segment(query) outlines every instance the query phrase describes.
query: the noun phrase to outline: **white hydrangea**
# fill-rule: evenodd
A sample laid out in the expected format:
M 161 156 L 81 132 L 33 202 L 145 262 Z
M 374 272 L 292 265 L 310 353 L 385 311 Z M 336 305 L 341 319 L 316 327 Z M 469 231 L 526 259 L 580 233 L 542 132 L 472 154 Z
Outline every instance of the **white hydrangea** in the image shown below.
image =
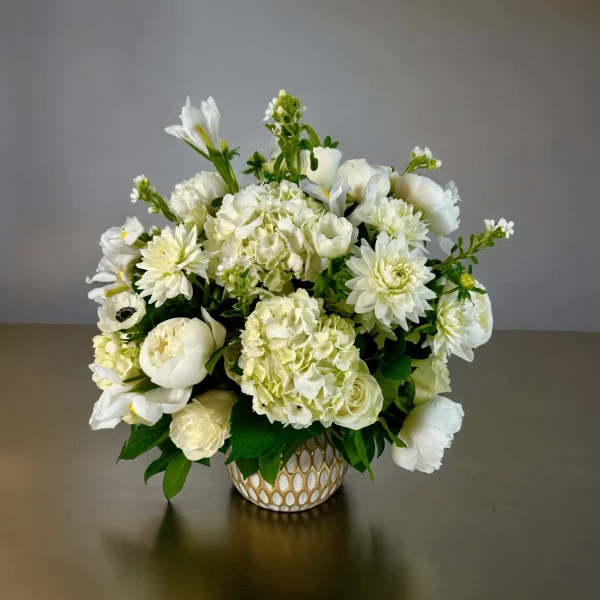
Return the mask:
M 346 302 L 354 307 L 355 312 L 359 314 L 373 311 L 376 318 L 388 327 L 393 324 L 399 324 L 404 330 L 408 330 L 408 321 L 418 322 L 419 318 L 425 316 L 425 311 L 431 308 L 427 301 L 436 297 L 435 293 L 425 285 L 435 277 L 426 265 L 426 259 L 416 250 L 410 250 L 406 239 L 402 236 L 392 239 L 384 232 L 378 235 L 374 251 L 363 238 L 361 247 L 357 249 L 357 256 L 348 261 L 348 268 L 356 276 L 345 284 L 352 290 Z
M 312 280 L 325 268 L 326 263 L 315 251 L 312 239 L 312 231 L 324 211 L 323 206 L 303 193 L 297 185 L 285 181 L 262 185 L 251 185 L 234 195 L 226 195 L 219 210 L 214 217 L 209 216 L 205 226 L 206 240 L 204 247 L 213 256 L 208 273 L 232 295 L 241 296 L 239 289 L 241 273 L 252 280 L 243 294 L 256 295 L 258 283 L 271 292 L 280 293 L 291 279 Z
M 228 187 L 218 173 L 202 171 L 191 178 L 176 185 L 170 197 L 170 206 L 175 215 L 183 222 L 189 225 L 196 225 L 199 233 L 203 232 L 207 216 L 217 211 L 211 206 L 214 199 L 227 195 Z
M 239 364 L 243 371 L 241 387 L 243 391 L 253 397 L 253 410 L 259 414 L 265 414 L 271 422 L 279 421 L 301 429 L 318 420 L 326 426 L 336 423 L 351 428 L 361 428 L 373 423 L 377 418 L 384 399 L 379 386 L 359 357 L 352 321 L 336 315 L 325 315 L 321 301 L 310 297 L 306 291 L 301 289 L 285 297 L 273 297 L 260 301 L 248 319 L 241 337 L 242 349 Z
M 197 241 L 197 229 L 195 225 L 190 232 L 184 225 L 180 225 L 173 229 L 165 227 L 159 236 L 155 236 L 142 251 L 143 260 L 137 265 L 141 269 L 146 271 L 137 283 L 138 288 L 142 290 L 141 297 L 150 296 L 149 303 L 155 303 L 158 308 L 167 300 L 182 294 L 189 301 L 193 295 L 192 286 L 187 275 L 196 274 L 206 278 L 206 269 L 208 261 Z
M 362 221 L 378 233 L 384 232 L 392 238 L 404 236 L 410 246 L 424 251 L 424 242 L 429 241 L 427 223 L 423 220 L 421 211 L 414 211 L 414 207 L 402 200 L 390 198 L 381 198 L 371 202 L 366 202 L 360 205 L 352 214 L 349 220 L 356 225 Z
M 139 362 L 140 347 L 138 343 L 134 342 L 129 343 L 125 341 L 125 336 L 119 332 L 113 332 L 102 335 L 98 335 L 93 337 L 94 357 L 94 365 L 98 366 L 114 371 L 118 376 L 121 381 L 137 376 L 141 374 L 141 368 Z M 102 377 L 102 370 L 94 370 L 92 379 L 101 390 L 106 390 L 112 385 L 111 381 Z

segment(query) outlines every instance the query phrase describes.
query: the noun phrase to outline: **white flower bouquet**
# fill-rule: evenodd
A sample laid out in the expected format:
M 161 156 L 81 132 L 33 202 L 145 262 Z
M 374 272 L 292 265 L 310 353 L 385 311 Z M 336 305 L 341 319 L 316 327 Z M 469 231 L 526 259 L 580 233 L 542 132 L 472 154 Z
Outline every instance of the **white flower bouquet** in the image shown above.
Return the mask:
M 88 295 L 100 304 L 92 377 L 102 392 L 89 422 L 93 429 L 113 428 L 123 420 L 132 428 L 119 457 L 131 460 L 156 447 L 162 454 L 147 467 L 145 479 L 164 472 L 163 487 L 167 499 L 180 492 L 192 463 L 210 464 L 210 457 L 221 450 L 246 478 L 256 473 L 272 485 L 282 464 L 312 436 L 325 436 L 351 466 L 372 476 L 371 463 L 389 444 L 394 462 L 406 469 L 430 473 L 440 468 L 442 457 L 462 423 L 463 407 L 442 395 L 451 390 L 447 362 L 451 353 L 471 362 L 474 349 L 488 341 L 493 329 L 489 295 L 471 273 L 479 252 L 514 233 L 512 221 L 486 221 L 483 232 L 452 243 L 447 236 L 459 227 L 459 197 L 453 181 L 444 187 L 415 172 L 436 169 L 442 164 L 426 149 L 414 148 L 405 169 L 370 165 L 364 158 L 341 163 L 342 154 L 329 136 L 322 140 L 304 120 L 300 101 L 282 90 L 270 103 L 264 119 L 274 141 L 268 157 L 254 151 L 244 172 L 258 181 L 241 188 L 230 162 L 236 154 L 219 135 L 220 114 L 212 97 L 195 109 L 188 99 L 179 124 L 166 129 L 214 165 L 216 172 L 202 172 L 176 186 L 169 199 L 162 197 L 144 175 L 136 178 L 131 200 L 147 202 L 149 212 L 160 214 L 173 224 L 146 232 L 136 216 L 101 235 L 102 257 L 95 275 L 87 281 L 103 283 Z M 428 257 L 428 244 L 439 242 L 442 259 Z

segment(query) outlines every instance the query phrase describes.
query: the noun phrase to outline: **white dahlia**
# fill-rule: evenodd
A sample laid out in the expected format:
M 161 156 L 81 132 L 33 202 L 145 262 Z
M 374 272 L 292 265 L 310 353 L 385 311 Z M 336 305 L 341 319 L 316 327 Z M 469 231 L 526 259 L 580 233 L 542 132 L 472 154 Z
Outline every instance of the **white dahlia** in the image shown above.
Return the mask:
M 204 248 L 214 256 L 209 269 L 210 274 L 234 296 L 256 295 L 258 283 L 271 292 L 279 293 L 290 279 L 313 280 L 327 264 L 316 252 L 312 240 L 313 230 L 324 210 L 322 205 L 304 194 L 297 185 L 284 181 L 280 183 L 248 186 L 237 194 L 225 196 L 221 207 L 214 217 L 209 216 L 205 226 L 206 240 Z M 252 282 L 242 294 L 239 285 L 239 275 L 248 269 Z
M 402 200 L 390 198 L 381 198 L 372 202 L 367 202 L 360 205 L 348 219 L 356 226 L 362 221 L 378 233 L 386 232 L 392 239 L 403 235 L 410 246 L 424 251 L 424 242 L 429 241 L 427 224 L 422 218 L 422 212 L 414 211 L 414 207 Z
M 345 284 L 352 290 L 346 302 L 354 307 L 355 312 L 359 314 L 373 311 L 376 318 L 388 327 L 393 324 L 399 324 L 404 330 L 408 330 L 408 320 L 416 322 L 431 308 L 427 301 L 436 297 L 435 293 L 425 285 L 435 277 L 426 265 L 426 259 L 416 250 L 410 250 L 406 239 L 403 235 L 392 240 L 387 233 L 383 232 L 377 238 L 374 251 L 364 239 L 361 246 L 356 250 L 357 256 L 348 261 L 348 266 L 355 277 Z
M 143 260 L 139 263 L 138 267 L 146 271 L 136 285 L 142 290 L 141 297 L 150 296 L 149 302 L 161 306 L 167 300 L 182 294 L 188 301 L 192 296 L 192 285 L 186 275 L 197 274 L 206 278 L 206 269 L 208 262 L 197 240 L 197 229 L 195 225 L 190 232 L 184 225 L 180 225 L 173 229 L 167 226 L 162 230 L 161 235 L 154 237 L 142 251 Z

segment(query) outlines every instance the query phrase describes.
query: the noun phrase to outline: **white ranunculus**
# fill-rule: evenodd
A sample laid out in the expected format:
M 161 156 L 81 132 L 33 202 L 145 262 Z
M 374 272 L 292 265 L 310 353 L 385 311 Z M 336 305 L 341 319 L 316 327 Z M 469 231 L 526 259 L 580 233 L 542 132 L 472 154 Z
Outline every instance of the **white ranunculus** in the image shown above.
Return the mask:
M 362 361 L 360 361 L 357 368 L 358 374 L 352 385 L 349 395 L 341 406 L 336 412 L 333 421 L 335 424 L 352 429 L 358 430 L 371 425 L 376 422 L 383 405 L 383 394 L 379 384 L 375 378 L 370 375 L 367 365 Z
M 458 228 L 460 211 L 458 204 L 459 197 L 453 182 L 449 182 L 445 189 L 429 178 L 410 173 L 392 179 L 394 196 L 412 205 L 421 212 L 428 223 L 429 229 L 433 234 L 440 236 L 448 235 Z
M 306 175 L 309 179 L 325 189 L 330 190 L 333 186 L 337 170 L 343 154 L 336 148 L 315 147 L 313 150 L 315 158 L 319 161 L 317 169 L 313 171 L 310 167 L 310 151 L 302 151 L 302 173 Z
M 323 258 L 332 259 L 340 257 L 346 254 L 350 246 L 356 239 L 358 234 L 357 231 L 348 220 L 343 217 L 337 217 L 332 213 L 325 213 L 316 225 L 313 234 L 313 242 L 317 253 Z
M 120 330 L 124 330 L 134 326 L 142 319 L 146 312 L 146 306 L 144 300 L 135 294 L 130 292 L 123 292 L 107 299 L 105 303 L 98 308 L 98 328 L 103 332 L 108 333 Z
M 449 372 L 446 362 L 443 359 L 433 356 L 424 360 L 412 360 L 412 366 L 416 368 L 412 373 L 411 377 L 415 386 L 415 392 L 414 403 L 419 404 L 430 399 L 435 396 L 451 391 Z
M 338 169 L 336 175 L 336 180 L 343 181 L 349 185 L 349 190 L 348 195 L 357 203 L 362 202 L 369 182 L 376 182 L 375 191 L 375 199 L 388 196 L 390 189 L 389 171 L 383 167 L 369 165 L 365 159 L 354 159 L 344 162 Z
M 392 445 L 392 458 L 397 465 L 411 471 L 417 470 L 426 473 L 431 473 L 440 468 L 445 449 L 449 448 L 455 434 L 460 430 L 464 413 L 461 405 L 441 396 L 437 396 L 414 407 L 406 418 L 398 437 L 406 444 L 406 448 L 402 448 Z
M 194 461 L 210 457 L 216 453 L 229 436 L 229 425 L 232 408 L 237 398 L 231 393 L 225 390 L 213 389 L 197 397 L 180 411 L 174 414 L 170 427 L 170 436 L 174 444 L 183 451 L 184 455 L 190 460 Z
M 162 387 L 169 388 L 184 388 L 201 382 L 207 375 L 205 364 L 216 349 L 220 348 L 225 343 L 226 329 L 211 317 L 206 310 L 201 308 L 204 321 L 197 318 L 173 318 L 159 324 L 149 333 L 142 345 L 140 353 L 140 366 L 153 382 Z
M 185 106 L 182 109 L 181 120 L 183 125 L 175 125 L 165 128 L 166 132 L 177 137 L 184 139 L 208 155 L 208 148 L 215 150 L 220 152 L 220 141 L 219 132 L 220 114 L 213 98 L 209 97 L 206 101 L 202 101 L 199 109 L 192 106 L 188 95 Z
M 174 213 L 180 220 L 189 225 L 197 225 L 199 233 L 203 231 L 207 215 L 217 212 L 212 206 L 212 201 L 227 194 L 229 190 L 219 173 L 202 171 L 190 179 L 176 185 L 170 197 L 170 205 Z

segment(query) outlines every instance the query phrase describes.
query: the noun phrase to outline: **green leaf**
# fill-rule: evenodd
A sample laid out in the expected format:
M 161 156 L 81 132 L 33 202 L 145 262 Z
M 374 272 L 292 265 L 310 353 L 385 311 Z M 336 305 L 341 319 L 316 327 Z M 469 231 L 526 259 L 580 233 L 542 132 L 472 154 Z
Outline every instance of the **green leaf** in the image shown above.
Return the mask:
M 313 128 L 309 125 L 304 123 L 303 127 L 306 131 L 309 137 L 310 141 L 313 146 L 317 147 L 321 145 L 317 134 Z
M 306 428 L 294 430 L 292 436 L 283 448 L 281 459 L 284 466 L 298 448 L 307 441 L 314 436 L 321 436 L 325 431 L 325 429 L 320 422 L 314 422 L 313 424 Z
M 386 421 L 384 417 L 379 417 L 378 421 L 380 422 L 384 429 L 387 433 L 392 441 L 395 445 L 401 448 L 406 448 L 406 444 L 399 438 L 390 430 Z
M 406 332 L 402 329 L 398 328 L 394 332 L 396 336 L 397 340 L 386 339 L 384 343 L 384 351 L 386 356 L 398 358 L 404 354 L 406 345 Z
M 144 474 L 144 481 L 147 485 L 148 480 L 153 476 L 160 473 L 165 471 L 167 467 L 169 462 L 174 454 L 173 452 L 165 452 L 158 458 L 149 464 Z
M 228 347 L 224 345 L 216 350 L 211 356 L 206 363 L 205 367 L 208 373 L 212 375 L 213 371 L 219 360 L 227 348 Z
M 251 459 L 237 459 L 235 462 L 243 477 L 245 479 L 259 471 L 259 458 L 253 458 Z
M 156 424 L 151 426 L 139 425 L 133 428 L 129 439 L 123 447 L 118 459 L 131 460 L 136 458 L 145 452 L 167 440 L 169 436 L 169 430 L 170 416 L 164 415 Z
M 354 433 L 355 443 L 356 449 L 361 460 L 366 467 L 369 474 L 371 480 L 374 480 L 374 474 L 372 470 L 370 465 L 370 461 L 368 455 L 367 446 L 363 434 L 363 430 L 357 430 L 352 433 Z M 373 441 L 371 435 L 371 442 Z
M 278 474 L 281 462 L 281 450 L 271 454 L 259 457 L 259 466 L 260 474 L 265 481 L 271 485 L 274 485 Z
M 355 340 L 355 344 L 359 350 L 360 357 L 362 360 L 366 360 L 376 355 L 377 351 L 377 344 L 374 339 L 369 334 L 362 333 L 357 335 Z
M 385 447 L 385 440 L 382 428 L 376 424 L 373 430 L 374 438 L 376 444 L 377 450 L 377 457 L 380 457 L 384 451 Z
M 379 370 L 384 378 L 389 381 L 400 382 L 405 381 L 411 376 L 411 358 L 407 355 L 398 356 L 394 355 L 393 356 L 386 355 L 379 361 Z
M 169 500 L 179 493 L 183 487 L 192 464 L 190 460 L 186 458 L 182 451 L 177 451 L 171 458 L 166 468 L 163 483 L 163 491 L 166 499 Z
M 204 458 L 200 459 L 193 461 L 194 463 L 201 464 L 205 466 L 210 467 L 211 466 L 210 459 L 211 458 Z

